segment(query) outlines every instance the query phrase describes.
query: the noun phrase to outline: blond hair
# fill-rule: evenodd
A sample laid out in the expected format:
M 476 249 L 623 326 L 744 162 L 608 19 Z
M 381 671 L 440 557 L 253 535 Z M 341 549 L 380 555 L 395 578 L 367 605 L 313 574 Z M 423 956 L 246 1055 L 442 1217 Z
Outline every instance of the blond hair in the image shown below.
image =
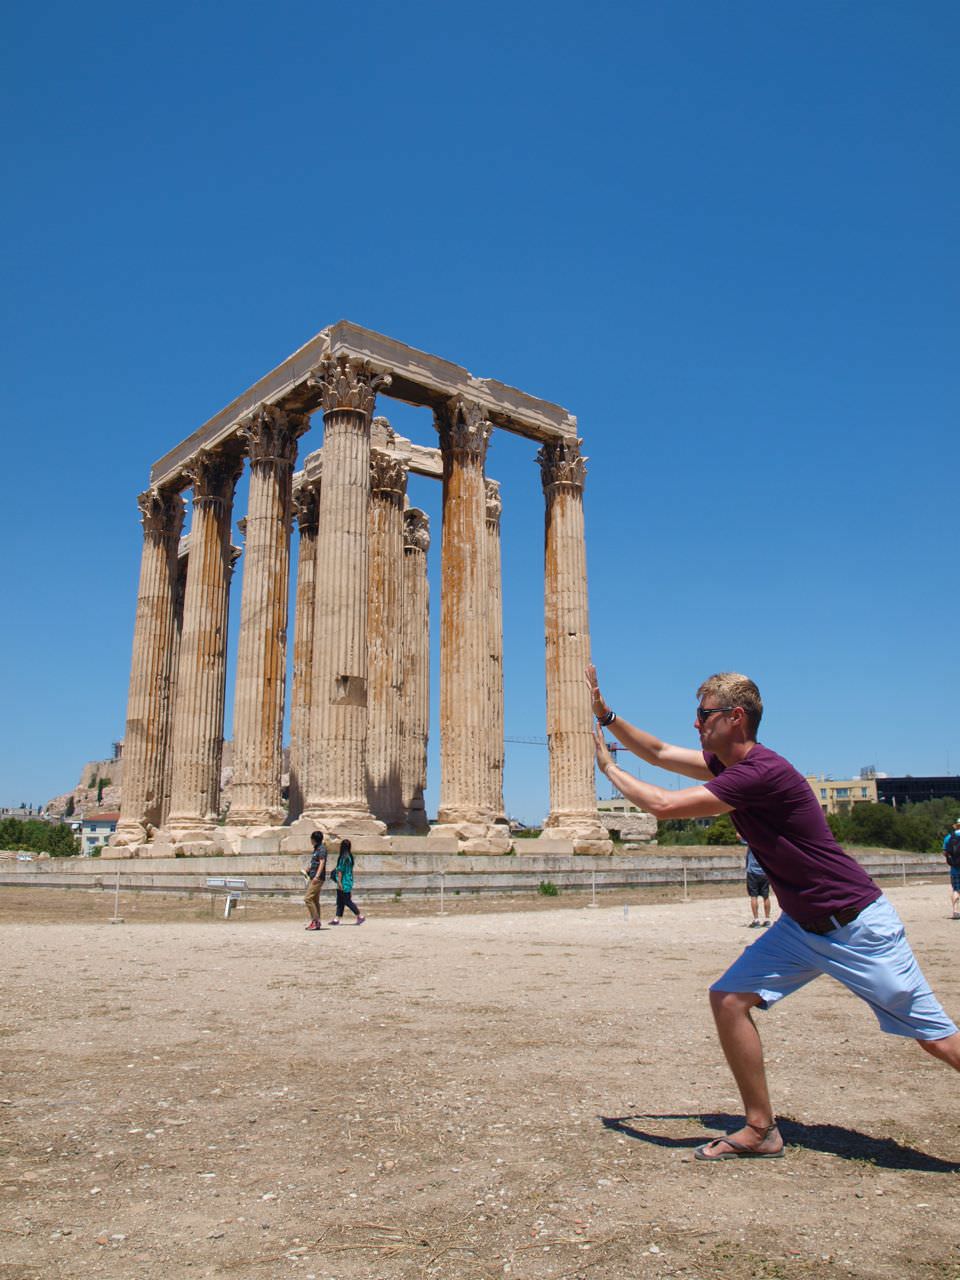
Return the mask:
M 748 724 L 752 735 L 756 735 L 763 713 L 763 705 L 759 690 L 755 682 L 742 674 L 731 672 L 712 674 L 700 686 L 697 692 L 698 699 L 702 702 L 703 698 L 708 695 L 719 699 L 724 705 L 743 708 L 747 715 Z

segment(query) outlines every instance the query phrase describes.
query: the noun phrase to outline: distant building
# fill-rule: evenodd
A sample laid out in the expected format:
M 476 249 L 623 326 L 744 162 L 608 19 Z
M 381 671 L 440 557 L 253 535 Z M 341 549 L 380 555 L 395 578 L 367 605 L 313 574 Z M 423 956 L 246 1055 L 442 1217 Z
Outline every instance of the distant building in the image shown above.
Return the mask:
M 908 776 L 895 777 L 891 776 L 877 777 L 876 782 L 879 801 L 897 807 L 910 803 L 919 803 L 935 799 L 952 798 L 960 800 L 960 775 L 918 777 Z
M 814 792 L 824 813 L 830 815 L 849 811 L 854 805 L 864 803 L 878 803 L 878 788 L 882 781 L 888 781 L 874 776 L 852 779 L 838 780 L 828 776 L 807 775 L 806 780 Z
M 90 856 L 94 850 L 106 844 L 111 834 L 115 831 L 120 816 L 119 812 L 93 811 L 84 816 L 80 825 L 81 855 Z

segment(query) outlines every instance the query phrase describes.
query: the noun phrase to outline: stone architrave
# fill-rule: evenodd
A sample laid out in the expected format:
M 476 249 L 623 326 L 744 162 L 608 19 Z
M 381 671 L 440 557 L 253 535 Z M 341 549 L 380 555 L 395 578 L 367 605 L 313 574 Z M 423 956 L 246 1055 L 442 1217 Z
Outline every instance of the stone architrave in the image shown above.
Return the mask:
M 174 721 L 170 813 L 164 827 L 180 844 L 192 840 L 210 843 L 219 814 L 229 593 L 234 556 L 230 536 L 233 495 L 242 467 L 242 454 L 236 448 L 199 452 L 183 470 L 193 486 L 193 518 L 190 536 L 190 568 L 186 585 Z
M 233 771 L 228 822 L 230 826 L 278 825 L 285 817 L 280 797 L 289 591 L 289 554 L 291 523 L 292 477 L 298 438 L 310 427 L 308 414 L 289 414 L 271 405 L 250 414 L 238 433 L 245 444 L 250 466 L 249 498 L 245 524 L 245 545 L 233 723 Z
M 368 654 L 367 631 L 370 459 L 370 428 L 377 389 L 386 382 L 363 362 L 344 357 L 323 360 L 310 382 L 319 392 L 324 417 L 323 494 L 319 513 L 308 795 L 301 822 L 305 829 L 310 822 L 331 835 L 365 839 L 367 848 L 384 833 L 384 826 L 370 814 L 366 792 L 367 700 Z
M 500 852 L 510 847 L 503 828 L 494 826 L 495 806 L 490 783 L 491 732 L 489 691 L 488 578 L 484 461 L 492 427 L 478 405 L 456 396 L 435 416 L 443 461 L 443 521 L 441 547 L 441 639 L 440 668 L 441 795 L 437 822 L 431 830 L 436 837 L 455 834 L 465 852 Z
M 306 769 L 309 758 L 309 739 L 313 673 L 313 648 L 316 600 L 316 566 L 320 487 L 320 479 L 312 483 L 304 483 L 294 494 L 294 506 L 299 526 L 299 545 L 297 561 L 290 733 L 289 814 L 291 822 L 299 817 L 304 809 Z
M 496 821 L 507 823 L 503 793 L 504 757 L 503 621 L 502 616 L 502 580 L 500 522 L 502 507 L 499 482 L 487 479 L 485 483 L 488 596 L 489 699 L 490 747 L 489 759 L 490 779 L 490 797 Z
M 370 572 L 368 588 L 368 702 L 367 775 L 368 801 L 372 814 L 390 828 L 401 824 L 404 818 L 401 787 L 401 697 L 403 662 L 402 646 L 403 532 L 403 511 L 407 482 L 406 470 L 401 461 L 386 450 L 372 448 L 370 458 Z
M 427 554 L 430 542 L 429 519 L 421 509 L 411 508 L 404 512 L 403 615 L 402 651 L 403 655 L 401 734 L 401 793 L 405 827 L 411 834 L 425 834 L 429 829 L 424 797 L 427 781 L 427 749 L 429 726 L 429 586 L 427 572 Z
M 159 826 L 162 814 L 165 766 L 168 749 L 171 714 L 170 698 L 175 650 L 178 546 L 185 511 L 181 494 L 150 489 L 137 497 L 143 523 L 143 542 L 126 721 L 123 762 L 124 772 L 120 821 L 110 844 L 123 846 L 141 843 L 147 839 L 149 827 Z
M 595 755 L 592 734 L 593 723 L 584 673 L 590 654 L 583 507 L 583 492 L 586 470 L 578 439 L 545 443 L 538 453 L 545 499 L 545 614 L 547 729 L 550 765 L 550 812 L 545 822 L 544 837 L 571 839 L 576 853 L 612 853 L 612 842 L 599 818 L 594 777 Z

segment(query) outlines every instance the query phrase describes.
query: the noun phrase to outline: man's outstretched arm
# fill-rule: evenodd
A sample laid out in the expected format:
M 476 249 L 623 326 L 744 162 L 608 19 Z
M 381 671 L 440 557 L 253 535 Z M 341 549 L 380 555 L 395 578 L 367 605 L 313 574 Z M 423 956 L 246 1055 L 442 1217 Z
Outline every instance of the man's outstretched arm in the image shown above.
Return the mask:
M 668 790 L 646 783 L 630 774 L 616 764 L 604 740 L 602 730 L 598 725 L 594 731 L 597 763 L 601 771 L 626 799 L 660 820 L 709 817 L 731 812 L 733 807 L 720 800 L 704 786 L 689 787 L 678 791 Z
M 701 750 L 680 747 L 663 742 L 651 734 L 634 726 L 617 714 L 608 726 L 609 731 L 630 751 L 648 763 L 672 772 L 700 780 L 708 780 L 713 776 L 707 767 Z M 587 682 L 590 690 L 593 714 L 600 720 L 605 719 L 611 710 L 599 690 L 596 667 L 590 664 L 586 669 Z

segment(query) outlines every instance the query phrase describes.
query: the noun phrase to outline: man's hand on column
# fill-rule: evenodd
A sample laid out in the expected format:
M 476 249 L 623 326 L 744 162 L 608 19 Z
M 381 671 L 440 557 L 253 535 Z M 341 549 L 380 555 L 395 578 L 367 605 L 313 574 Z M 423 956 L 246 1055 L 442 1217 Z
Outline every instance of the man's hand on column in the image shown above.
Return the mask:
M 593 732 L 596 756 L 596 761 L 600 771 L 606 775 L 606 770 L 615 763 L 612 754 L 607 746 L 604 738 L 603 731 L 599 725 L 595 725 Z
M 599 689 L 597 671 L 593 664 L 589 664 L 586 668 L 586 679 L 591 698 L 591 705 L 594 716 L 598 719 L 608 714 L 610 709 L 604 700 Z

